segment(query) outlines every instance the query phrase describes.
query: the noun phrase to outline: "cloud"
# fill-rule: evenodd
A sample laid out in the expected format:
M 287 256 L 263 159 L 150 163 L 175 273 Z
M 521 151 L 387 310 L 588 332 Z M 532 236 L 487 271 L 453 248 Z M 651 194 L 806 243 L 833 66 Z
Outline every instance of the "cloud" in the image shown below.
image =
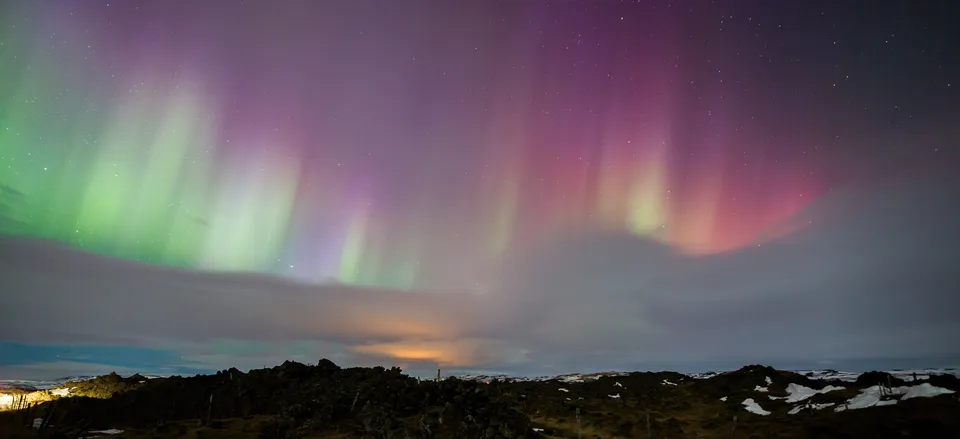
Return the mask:
M 6 308 L 19 310 L 1 324 L 5 335 L 22 341 L 80 341 L 92 338 L 136 343 L 167 339 L 191 341 L 232 338 L 265 341 L 294 339 L 323 333 L 329 340 L 350 339 L 384 340 L 432 335 L 441 332 L 456 335 L 468 315 L 477 312 L 469 309 L 471 298 L 422 292 L 412 293 L 372 290 L 339 285 L 309 286 L 258 275 L 206 273 L 171 269 L 94 256 L 46 243 L 13 239 L 4 241 L 4 290 L 20 292 L 4 296 Z
M 392 291 L 333 285 L 304 285 L 259 275 L 194 272 L 109 259 L 34 240 L 3 238 L 0 249 L 0 339 L 25 343 L 95 343 L 170 347 L 185 356 L 184 366 L 216 368 L 270 365 L 292 357 L 312 361 L 324 356 L 347 364 L 401 364 L 430 371 L 436 364 L 448 368 L 530 372 L 661 367 L 787 361 L 811 363 L 870 357 L 890 358 L 960 353 L 950 341 L 960 328 L 953 310 L 960 309 L 960 281 L 954 274 L 958 258 L 945 244 L 960 242 L 955 223 L 959 186 L 936 176 L 833 191 L 784 226 L 793 232 L 726 254 L 689 256 L 652 241 L 609 232 L 584 231 L 553 242 L 521 260 L 514 261 L 505 291 L 485 294 L 440 291 L 424 292 Z

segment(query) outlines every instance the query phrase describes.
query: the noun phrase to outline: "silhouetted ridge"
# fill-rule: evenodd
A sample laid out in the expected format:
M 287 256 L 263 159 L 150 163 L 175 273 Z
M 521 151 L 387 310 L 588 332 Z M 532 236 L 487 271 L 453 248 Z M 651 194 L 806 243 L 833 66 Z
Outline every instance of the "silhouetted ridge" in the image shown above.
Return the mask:
M 49 418 L 52 427 L 40 433 L 42 437 L 75 438 L 92 429 L 119 428 L 131 439 L 156 439 L 180 437 L 290 439 L 452 439 L 674 437 L 729 438 L 736 424 L 736 437 L 831 438 L 960 437 L 960 398 L 944 389 L 959 390 L 960 378 L 918 371 L 917 379 L 898 389 L 910 372 L 869 372 L 861 375 L 812 373 L 808 376 L 757 364 L 708 377 L 665 372 L 573 374 L 535 380 L 493 379 L 488 384 L 478 379 L 419 380 L 402 374 L 400 368 L 342 368 L 325 358 L 313 366 L 289 360 L 278 366 L 244 373 L 234 368 L 207 375 L 147 379 L 139 375 L 123 378 L 115 373 L 65 385 L 54 392 L 32 392 L 42 402 L 69 393 L 28 413 L 0 412 L 0 438 L 36 438 L 38 433 L 27 426 L 38 417 Z M 24 433 L 10 436 L 2 429 L 11 422 Z
M 82 397 L 60 399 L 57 410 L 66 413 L 60 423 L 68 425 L 86 422 L 92 430 L 118 424 L 136 428 L 146 428 L 186 419 L 214 420 L 259 415 L 276 415 L 276 420 L 264 429 L 283 438 L 329 430 L 374 434 L 378 437 L 420 437 L 427 431 L 437 437 L 466 437 L 505 438 L 538 437 L 530 427 L 528 418 L 507 405 L 491 398 L 487 386 L 481 383 L 451 379 L 438 382 L 422 381 L 402 374 L 399 368 L 386 369 L 382 367 L 341 369 L 329 360 L 321 360 L 316 367 L 288 360 L 278 367 L 250 371 L 245 374 L 235 369 L 220 371 L 213 375 L 202 375 L 186 378 L 176 376 L 145 381 L 119 377 L 115 374 L 99 377 L 81 386 L 100 398 L 109 390 L 116 393 L 111 399 L 98 399 Z

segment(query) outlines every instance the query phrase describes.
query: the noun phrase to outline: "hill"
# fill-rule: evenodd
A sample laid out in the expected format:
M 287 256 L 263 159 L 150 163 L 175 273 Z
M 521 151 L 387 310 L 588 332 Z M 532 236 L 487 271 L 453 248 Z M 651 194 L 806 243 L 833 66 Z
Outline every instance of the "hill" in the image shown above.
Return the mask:
M 825 438 L 960 437 L 960 400 L 955 392 L 960 390 L 960 380 L 952 375 L 923 374 L 916 381 L 882 372 L 863 373 L 855 379 L 830 378 L 829 374 L 801 374 L 760 366 L 748 366 L 736 371 L 695 377 L 672 372 L 647 372 L 564 376 L 534 380 L 515 380 L 486 377 L 452 378 L 424 381 L 404 375 L 396 368 L 341 368 L 326 359 L 313 366 L 288 361 L 280 366 L 243 373 L 235 368 L 208 375 L 148 379 L 138 376 L 124 378 L 114 374 L 66 384 L 45 392 L 49 400 L 27 409 L 0 413 L 1 437 L 41 437 L 72 438 L 111 435 L 120 438 L 396 438 L 731 438 Z

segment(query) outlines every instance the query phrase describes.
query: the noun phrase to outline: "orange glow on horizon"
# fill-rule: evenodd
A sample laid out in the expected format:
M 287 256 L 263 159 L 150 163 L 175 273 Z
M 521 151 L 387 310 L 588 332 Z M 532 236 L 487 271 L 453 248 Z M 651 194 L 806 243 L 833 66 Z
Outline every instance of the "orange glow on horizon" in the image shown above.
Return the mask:
M 381 343 L 371 344 L 354 347 L 353 350 L 358 353 L 388 357 L 400 362 L 433 362 L 446 367 L 460 367 L 476 365 L 481 359 L 470 341 L 435 341 L 431 342 L 419 341 L 402 341 L 393 343 Z

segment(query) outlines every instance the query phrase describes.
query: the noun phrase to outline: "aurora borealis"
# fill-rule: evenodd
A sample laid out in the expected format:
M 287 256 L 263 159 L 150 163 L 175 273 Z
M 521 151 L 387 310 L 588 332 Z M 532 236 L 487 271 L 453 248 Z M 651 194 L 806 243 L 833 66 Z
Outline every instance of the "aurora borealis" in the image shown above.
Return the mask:
M 855 319 L 861 302 L 876 303 L 873 317 L 907 307 L 904 297 L 925 297 L 930 304 L 956 284 L 941 280 L 950 259 L 930 247 L 954 234 L 943 224 L 956 213 L 939 177 L 951 174 L 957 162 L 960 42 L 952 29 L 958 6 L 894 0 L 865 9 L 855 1 L 766 2 L 761 0 L 669 1 L 220 0 L 184 1 L 9 1 L 0 6 L 0 239 L 0 290 L 26 292 L 2 297 L 0 317 L 0 352 L 4 342 L 81 343 L 167 347 L 199 369 L 210 365 L 196 356 L 255 351 L 257 343 L 290 343 L 289 354 L 322 344 L 356 362 L 394 359 L 462 366 L 500 364 L 520 358 L 551 367 L 577 367 L 586 352 L 618 358 L 583 367 L 633 367 L 626 358 L 673 358 L 727 347 L 750 336 L 764 356 L 784 344 L 765 334 L 812 334 L 813 319 L 829 334 L 880 332 L 869 319 Z M 800 341 L 826 359 L 872 345 L 870 341 L 842 342 Z M 155 316 L 126 320 L 88 304 L 153 309 Z M 807 310 L 816 300 L 837 302 L 832 311 Z M 905 335 L 928 332 L 897 331 L 913 349 L 930 346 Z M 945 306 L 915 319 L 932 326 Z M 85 309 L 89 319 L 79 320 L 67 309 Z M 51 311 L 49 302 L 72 304 Z
M 599 32 L 594 22 L 580 33 L 549 24 L 465 29 L 442 41 L 428 35 L 442 30 L 425 28 L 427 35 L 367 36 L 361 28 L 334 44 L 305 32 L 310 21 L 295 18 L 287 30 L 262 21 L 269 43 L 238 49 L 241 30 L 176 15 L 190 7 L 118 2 L 109 7 L 27 6 L 18 11 L 21 27 L 6 29 L 3 94 L 13 96 L 3 107 L 2 183 L 13 195 L 6 232 L 45 237 L 99 253 L 136 260 L 211 270 L 270 272 L 308 280 L 403 288 L 419 286 L 469 287 L 496 274 L 506 254 L 523 251 L 572 230 L 601 227 L 650 236 L 692 252 L 723 252 L 750 244 L 819 195 L 825 187 L 813 139 L 781 141 L 769 137 L 761 121 L 762 89 L 752 90 L 727 41 L 716 43 L 717 60 L 704 60 L 681 35 L 671 35 L 669 20 L 655 29 L 659 43 L 634 46 L 616 40 L 633 26 Z M 501 12 L 492 6 L 467 8 L 492 20 L 537 20 L 537 7 L 520 2 Z M 443 8 L 438 14 L 464 15 L 471 11 Z M 144 23 L 123 31 L 121 20 Z M 374 13 L 370 27 L 390 17 Z M 314 6 L 309 15 L 337 8 Z

